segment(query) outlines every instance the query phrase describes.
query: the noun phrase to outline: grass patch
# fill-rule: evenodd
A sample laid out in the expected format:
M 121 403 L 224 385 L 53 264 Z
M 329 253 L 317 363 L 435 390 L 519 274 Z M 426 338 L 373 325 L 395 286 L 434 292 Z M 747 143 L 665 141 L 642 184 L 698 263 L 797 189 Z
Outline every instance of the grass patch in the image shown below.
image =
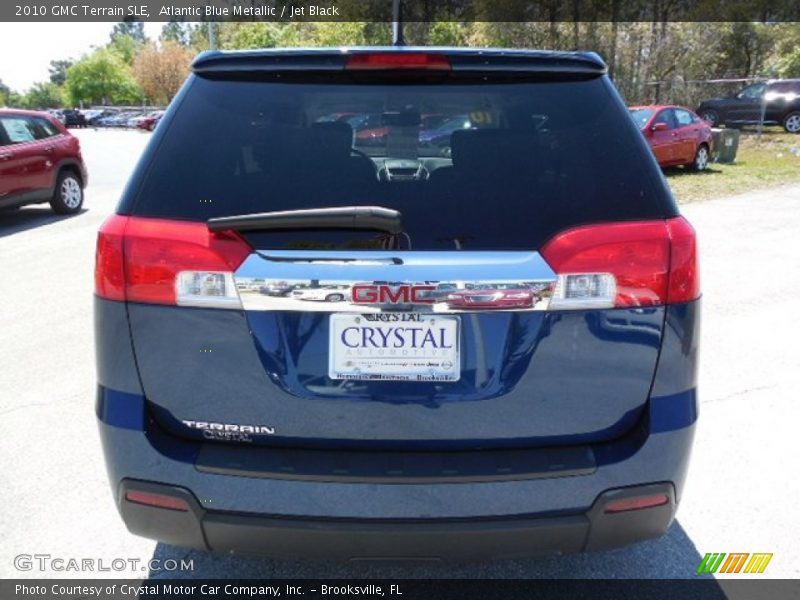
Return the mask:
M 735 163 L 731 165 L 712 163 L 705 172 L 696 173 L 683 167 L 665 169 L 667 180 L 678 202 L 686 203 L 733 195 L 749 191 L 781 186 L 785 184 L 800 183 L 800 135 L 787 133 L 777 127 L 767 127 L 759 140 L 755 128 L 743 129 Z

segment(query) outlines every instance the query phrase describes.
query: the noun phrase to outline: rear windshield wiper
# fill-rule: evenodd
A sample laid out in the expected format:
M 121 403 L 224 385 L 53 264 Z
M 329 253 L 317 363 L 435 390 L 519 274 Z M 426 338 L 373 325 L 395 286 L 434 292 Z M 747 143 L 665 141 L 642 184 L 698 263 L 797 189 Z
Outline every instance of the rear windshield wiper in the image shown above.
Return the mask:
M 397 210 L 376 206 L 351 206 L 347 207 L 333 207 L 279 211 L 221 217 L 209 219 L 207 223 L 209 230 L 214 231 L 232 230 L 239 231 L 300 230 L 317 229 L 338 229 L 382 231 L 391 234 L 400 234 L 403 230 L 401 213 Z

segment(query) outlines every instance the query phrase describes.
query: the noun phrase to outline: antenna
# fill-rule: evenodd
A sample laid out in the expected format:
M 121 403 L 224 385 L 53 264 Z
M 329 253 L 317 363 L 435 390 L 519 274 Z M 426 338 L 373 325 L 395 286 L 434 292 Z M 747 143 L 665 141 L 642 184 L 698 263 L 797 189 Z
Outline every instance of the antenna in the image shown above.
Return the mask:
M 402 9 L 402 0 L 393 0 L 392 20 L 392 42 L 393 46 L 405 46 L 405 42 L 403 32 Z

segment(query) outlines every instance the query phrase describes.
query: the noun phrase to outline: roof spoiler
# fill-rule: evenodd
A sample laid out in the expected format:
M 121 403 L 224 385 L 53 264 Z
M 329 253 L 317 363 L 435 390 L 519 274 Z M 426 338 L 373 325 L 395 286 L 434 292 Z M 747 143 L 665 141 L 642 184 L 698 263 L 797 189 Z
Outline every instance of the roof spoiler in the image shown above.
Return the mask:
M 446 57 L 454 74 L 487 73 L 530 73 L 598 76 L 607 73 L 607 66 L 597 54 L 590 52 L 558 52 L 494 49 L 445 48 L 434 47 L 389 46 L 384 47 L 276 49 L 220 52 L 205 52 L 199 55 L 191 66 L 196 74 L 311 72 L 343 72 L 352 56 L 359 55 L 405 53 L 436 55 Z

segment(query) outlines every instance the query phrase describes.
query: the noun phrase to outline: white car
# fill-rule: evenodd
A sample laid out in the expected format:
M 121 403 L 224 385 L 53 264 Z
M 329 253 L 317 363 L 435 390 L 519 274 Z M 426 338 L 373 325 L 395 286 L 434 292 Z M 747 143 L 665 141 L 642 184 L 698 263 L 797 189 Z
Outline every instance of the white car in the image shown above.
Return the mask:
M 344 286 L 330 285 L 317 287 L 296 289 L 292 291 L 289 297 L 299 300 L 334 302 L 340 302 L 346 299 L 350 292 L 350 286 Z

